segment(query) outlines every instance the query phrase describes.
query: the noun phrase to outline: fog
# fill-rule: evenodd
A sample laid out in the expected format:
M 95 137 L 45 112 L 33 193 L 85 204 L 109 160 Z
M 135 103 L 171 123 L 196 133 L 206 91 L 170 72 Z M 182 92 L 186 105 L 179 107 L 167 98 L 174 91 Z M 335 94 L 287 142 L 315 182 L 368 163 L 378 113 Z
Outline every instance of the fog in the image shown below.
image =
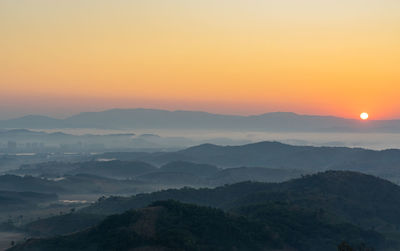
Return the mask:
M 393 149 L 400 149 L 400 138 L 397 133 L 343 133 L 329 132 L 325 133 L 293 132 L 283 132 L 243 131 L 209 130 L 163 130 L 159 129 L 143 130 L 115 130 L 93 129 L 82 128 L 84 129 L 64 129 L 36 130 L 50 133 L 59 132 L 74 135 L 83 135 L 88 134 L 97 135 L 120 134 L 136 134 L 132 139 L 136 139 L 142 135 L 157 135 L 162 138 L 149 140 L 148 138 L 150 148 L 158 148 L 154 142 L 153 147 L 151 143 L 155 141 L 165 147 L 182 148 L 204 143 L 209 143 L 225 145 L 238 145 L 263 141 L 278 141 L 284 143 L 295 145 L 324 146 L 351 147 L 358 147 L 376 150 Z M 132 144 L 132 148 L 140 148 L 139 145 Z M 108 144 L 105 140 L 103 143 Z

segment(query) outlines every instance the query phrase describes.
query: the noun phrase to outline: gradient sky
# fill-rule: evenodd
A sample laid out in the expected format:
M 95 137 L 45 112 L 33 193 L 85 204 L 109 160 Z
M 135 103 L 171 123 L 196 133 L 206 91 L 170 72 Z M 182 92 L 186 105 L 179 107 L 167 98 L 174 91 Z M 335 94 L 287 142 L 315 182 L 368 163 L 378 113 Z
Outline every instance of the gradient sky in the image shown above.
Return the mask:
M 291 111 L 304 114 L 331 115 L 356 118 L 363 111 L 367 111 L 373 119 L 400 118 L 400 0 L 394 0 L 142 0 L 0 0 L 0 118 L 13 117 L 29 113 L 63 116 L 81 111 L 92 111 L 118 107 L 125 108 L 143 107 L 169 109 L 202 110 L 219 113 L 252 114 L 274 111 Z

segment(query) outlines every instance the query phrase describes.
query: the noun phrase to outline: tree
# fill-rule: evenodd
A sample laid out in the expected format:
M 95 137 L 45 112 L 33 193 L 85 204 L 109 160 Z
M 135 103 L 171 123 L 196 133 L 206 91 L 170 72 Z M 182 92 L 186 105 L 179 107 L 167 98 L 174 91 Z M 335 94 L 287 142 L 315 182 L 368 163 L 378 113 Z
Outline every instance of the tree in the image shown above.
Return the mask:
M 338 251 L 355 251 L 347 242 L 344 241 L 342 242 L 338 245 Z

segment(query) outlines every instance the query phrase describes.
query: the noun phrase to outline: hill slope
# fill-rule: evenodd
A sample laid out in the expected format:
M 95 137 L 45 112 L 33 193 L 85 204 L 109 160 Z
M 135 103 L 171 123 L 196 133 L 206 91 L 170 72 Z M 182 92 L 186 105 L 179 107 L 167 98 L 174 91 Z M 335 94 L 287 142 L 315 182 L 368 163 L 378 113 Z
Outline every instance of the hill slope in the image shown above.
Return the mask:
M 43 251 L 52 250 L 176 250 L 271 250 L 282 245 L 279 241 L 274 239 L 273 234 L 268 231 L 260 224 L 250 222 L 243 218 L 226 214 L 220 210 L 179 203 L 171 201 L 154 203 L 148 208 L 135 211 L 129 211 L 120 215 L 110 216 L 97 226 L 74 234 L 47 239 L 32 239 L 11 249 L 12 251 L 23 250 L 39 250 Z
M 316 211 L 324 210 L 334 222 L 349 222 L 367 229 L 374 228 L 383 232 L 392 231 L 398 231 L 400 224 L 400 187 L 388 181 L 368 175 L 354 172 L 340 171 L 329 171 L 281 183 L 265 183 L 247 182 L 224 186 L 213 189 L 193 189 L 189 188 L 179 189 L 173 189 L 147 194 L 140 194 L 129 198 L 123 197 L 113 197 L 103 200 L 82 210 L 87 213 L 104 214 L 120 213 L 130 209 L 143 207 L 154 201 L 172 199 L 184 202 L 217 207 L 231 210 L 235 208 L 269 202 L 283 202 L 291 205 Z
M 9 212 L 12 210 L 27 208 L 34 208 L 39 203 L 49 202 L 57 200 L 58 196 L 55 194 L 44 193 L 26 192 L 3 191 L 0 191 L 0 212 Z
M 276 142 L 272 142 L 267 141 L 257 143 L 235 146 L 222 146 L 210 144 L 205 144 L 174 152 L 159 152 L 150 154 L 130 153 L 107 153 L 98 157 L 122 159 L 127 160 L 138 160 L 158 165 L 162 165 L 172 162 L 188 162 L 201 163 L 226 168 L 243 166 L 250 167 L 265 167 L 283 169 L 291 169 L 302 170 L 310 172 L 330 170 L 349 170 L 362 172 L 371 174 L 397 182 L 400 182 L 400 150 L 393 149 L 378 151 L 364 149 L 360 148 L 296 146 Z
M 170 245 L 185 245 L 192 242 L 197 235 L 205 236 L 199 232 L 194 233 L 190 231 L 206 230 L 199 226 L 203 223 L 221 231 L 225 231 L 218 228 L 218 224 L 232 226 L 229 219 L 231 214 L 244 217 L 246 222 L 260 231 L 259 226 L 263 225 L 263 239 L 269 242 L 262 244 L 279 250 L 291 247 L 295 250 L 336 250 L 338 244 L 345 241 L 355 246 L 365 245 L 381 250 L 391 247 L 395 249 L 400 246 L 395 236 L 400 235 L 399 229 L 400 221 L 400 187 L 388 181 L 368 175 L 353 172 L 329 171 L 280 183 L 265 183 L 247 182 L 224 186 L 213 189 L 196 189 L 188 188 L 167 190 L 148 194 L 141 194 L 130 197 L 117 197 L 103 198 L 93 205 L 78 211 L 72 218 L 80 219 L 80 223 L 87 226 L 93 224 L 92 219 L 100 219 L 106 215 L 125 212 L 129 210 L 142 208 L 157 201 L 172 199 L 183 202 L 215 207 L 225 210 L 225 216 L 218 213 L 219 217 L 208 216 L 204 219 L 196 213 L 198 209 L 194 206 L 183 206 L 176 202 L 165 202 L 166 207 L 176 210 L 177 214 L 166 216 L 156 229 L 173 229 L 173 238 L 167 242 L 159 242 L 160 238 L 153 241 L 161 248 L 178 248 Z M 44 240 L 34 240 L 25 244 L 34 247 L 36 242 L 40 243 L 63 246 L 81 239 L 91 237 L 82 232 L 77 239 L 67 237 L 60 237 L 48 242 Z M 65 221 L 57 216 L 50 220 L 32 224 L 34 230 L 36 225 L 43 229 L 51 229 L 52 223 Z M 100 232 L 95 235 L 104 234 L 102 238 L 114 238 L 114 232 L 108 232 Z M 145 231 L 153 233 L 158 231 L 149 230 L 148 226 L 153 224 L 146 223 L 141 226 Z M 141 215 L 137 220 L 154 219 L 151 215 Z M 59 233 L 67 233 L 76 228 L 69 226 L 67 230 Z M 246 237 L 247 230 L 237 238 Z M 162 241 L 168 234 L 162 232 Z M 158 202 L 152 206 L 160 206 L 162 202 Z M 193 247 L 185 250 L 199 250 Z M 217 226 L 210 223 L 208 219 L 212 220 Z M 193 223 L 185 225 L 186 220 Z M 256 245 L 253 249 L 258 250 Z

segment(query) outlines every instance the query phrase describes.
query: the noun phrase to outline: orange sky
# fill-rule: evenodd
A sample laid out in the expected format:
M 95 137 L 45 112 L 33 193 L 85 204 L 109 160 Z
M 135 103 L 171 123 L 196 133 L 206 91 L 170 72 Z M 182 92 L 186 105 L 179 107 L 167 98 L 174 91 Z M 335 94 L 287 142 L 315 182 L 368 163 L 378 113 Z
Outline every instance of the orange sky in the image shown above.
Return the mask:
M 146 107 L 169 109 L 203 110 L 220 113 L 249 114 L 277 111 L 291 111 L 306 114 L 320 114 L 357 118 L 362 111 L 367 111 L 373 119 L 400 118 L 400 1 L 396 0 L 218 0 L 145 0 L 141 1 L 119 0 L 34 0 L 1 0 L 0 8 L 0 118 L 31 113 L 63 116 L 80 111 L 97 110 L 119 107 L 125 108 Z

